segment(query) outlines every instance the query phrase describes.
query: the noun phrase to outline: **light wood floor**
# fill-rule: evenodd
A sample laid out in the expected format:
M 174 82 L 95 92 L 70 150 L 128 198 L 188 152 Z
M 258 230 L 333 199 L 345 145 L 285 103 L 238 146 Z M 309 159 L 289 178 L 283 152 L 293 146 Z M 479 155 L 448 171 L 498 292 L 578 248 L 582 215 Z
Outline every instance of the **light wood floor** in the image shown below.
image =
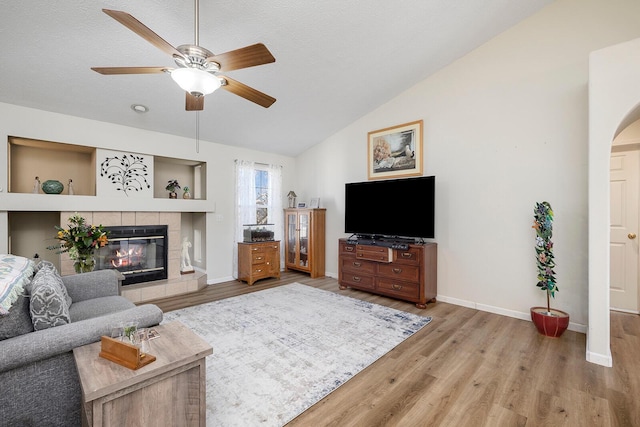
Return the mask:
M 281 280 L 270 279 L 259 281 L 252 286 L 236 281 L 212 285 L 197 293 L 154 301 L 164 312 L 298 281 L 297 282 L 417 314 L 433 316 L 432 322 L 288 424 L 288 427 L 329 426 L 555 426 L 640 426 L 640 316 L 611 312 L 611 344 L 614 368 L 606 368 L 585 361 L 585 335 L 567 330 L 559 340 L 540 336 L 530 322 L 510 318 L 440 302 L 430 305 L 423 311 L 411 304 L 351 289 L 340 291 L 336 280 L 329 278 L 311 279 L 306 275 L 286 271 Z

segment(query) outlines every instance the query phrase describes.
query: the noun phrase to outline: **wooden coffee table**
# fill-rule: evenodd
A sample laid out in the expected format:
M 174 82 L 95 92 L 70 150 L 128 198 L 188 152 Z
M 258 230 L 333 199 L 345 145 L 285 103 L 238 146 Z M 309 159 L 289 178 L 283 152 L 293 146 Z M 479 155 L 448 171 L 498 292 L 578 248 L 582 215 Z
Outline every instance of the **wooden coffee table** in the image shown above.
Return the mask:
M 210 345 L 180 322 L 175 321 L 155 327 L 160 336 L 150 341 L 149 354 L 156 356 L 155 361 L 137 370 L 132 370 L 98 356 L 101 348 L 100 342 L 79 347 L 73 350 L 82 389 L 83 426 L 107 426 L 118 427 L 130 425 L 169 426 L 206 426 L 206 356 L 213 353 Z

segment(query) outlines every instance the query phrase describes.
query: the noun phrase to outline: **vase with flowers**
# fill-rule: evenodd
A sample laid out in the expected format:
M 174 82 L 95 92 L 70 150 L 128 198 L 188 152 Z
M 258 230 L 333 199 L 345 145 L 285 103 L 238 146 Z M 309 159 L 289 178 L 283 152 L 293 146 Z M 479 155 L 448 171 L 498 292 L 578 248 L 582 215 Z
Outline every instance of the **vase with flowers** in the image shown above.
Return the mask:
M 534 210 L 534 222 L 532 227 L 536 232 L 536 242 L 535 246 L 536 256 L 536 261 L 538 273 L 536 286 L 546 293 L 547 307 L 533 307 L 530 309 L 532 320 L 540 333 L 547 336 L 558 337 L 567 329 L 569 322 L 569 315 L 562 311 L 556 309 L 552 309 L 550 305 L 550 299 L 555 297 L 555 293 L 559 291 L 556 281 L 555 274 L 555 260 L 553 252 L 552 231 L 553 217 L 554 213 L 549 203 L 545 201 L 536 203 Z
M 171 179 L 173 180 L 169 180 L 165 190 L 169 191 L 169 198 L 172 199 L 177 199 L 177 194 L 176 190 L 181 188 L 177 180 L 175 179 Z
M 57 250 L 57 253 L 69 253 L 69 257 L 74 261 L 74 269 L 76 273 L 80 273 L 92 271 L 95 267 L 95 253 L 98 248 L 103 247 L 108 243 L 108 233 L 102 225 L 95 226 L 87 223 L 83 217 L 76 213 L 68 219 L 68 224 L 67 228 L 55 226 L 57 231 L 56 238 L 61 242 L 56 245 L 50 246 L 47 249 Z

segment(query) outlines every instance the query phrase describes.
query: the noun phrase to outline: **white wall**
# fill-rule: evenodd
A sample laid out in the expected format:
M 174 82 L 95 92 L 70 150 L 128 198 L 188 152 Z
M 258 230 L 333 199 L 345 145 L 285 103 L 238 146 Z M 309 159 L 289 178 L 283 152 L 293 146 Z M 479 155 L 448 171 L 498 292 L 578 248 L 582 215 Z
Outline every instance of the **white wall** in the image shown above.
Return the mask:
M 609 189 L 611 144 L 616 136 L 640 117 L 640 38 L 593 52 L 590 59 L 589 136 L 589 278 L 589 328 L 587 338 L 587 359 L 610 367 L 613 363 L 610 351 L 609 291 L 610 245 L 610 196 Z
M 305 198 L 319 196 L 324 202 L 331 201 L 327 241 L 327 271 L 337 273 L 337 239 L 343 236 L 344 182 L 366 180 L 366 138 L 369 131 L 420 119 L 424 120 L 424 175 L 436 175 L 436 239 L 438 246 L 438 292 L 440 300 L 528 319 L 530 306 L 545 305 L 545 294 L 536 288 L 536 269 L 534 258 L 533 208 L 536 201 L 549 200 L 555 212 L 554 237 L 559 292 L 551 305 L 571 313 L 571 329 L 585 332 L 588 321 L 588 234 L 587 225 L 588 59 L 591 51 L 640 36 L 636 18 L 640 15 L 640 2 L 633 0 L 559 0 L 370 113 L 298 158 L 298 181 L 306 184 L 298 194 Z M 314 179 L 305 177 L 313 170 Z
M 208 141 L 200 141 L 198 153 L 195 140 L 101 122 L 0 103 L 0 169 L 0 252 L 6 251 L 8 236 L 7 210 L 11 210 L 2 197 L 7 188 L 7 136 L 14 136 L 117 150 L 207 162 L 207 200 L 210 204 L 211 213 L 207 213 L 206 260 L 208 282 L 218 282 L 231 279 L 233 266 L 234 188 L 234 159 L 240 159 L 283 165 L 283 188 L 291 187 L 296 169 L 294 158 L 244 149 L 240 149 Z

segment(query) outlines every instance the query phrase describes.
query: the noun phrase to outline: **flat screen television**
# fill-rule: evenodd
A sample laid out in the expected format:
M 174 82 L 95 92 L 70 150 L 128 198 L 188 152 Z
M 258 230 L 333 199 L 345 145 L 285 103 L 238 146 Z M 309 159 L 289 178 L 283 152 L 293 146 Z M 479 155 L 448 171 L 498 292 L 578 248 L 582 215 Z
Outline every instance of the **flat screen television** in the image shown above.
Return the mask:
M 374 236 L 393 238 L 434 238 L 435 212 L 435 176 L 424 176 L 413 178 L 359 182 L 345 184 L 345 232 L 357 235 Z

